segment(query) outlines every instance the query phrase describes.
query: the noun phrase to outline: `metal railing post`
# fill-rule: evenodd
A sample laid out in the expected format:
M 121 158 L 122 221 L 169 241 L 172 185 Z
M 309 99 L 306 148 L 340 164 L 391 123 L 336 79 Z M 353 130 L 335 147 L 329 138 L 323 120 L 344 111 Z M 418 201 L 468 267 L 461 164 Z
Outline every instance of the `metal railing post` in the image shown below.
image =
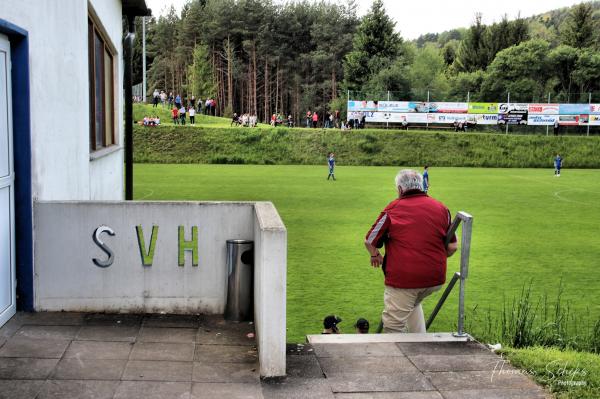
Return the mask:
M 459 295 L 458 320 L 458 330 L 455 336 L 461 337 L 467 335 L 464 330 L 465 306 L 465 290 L 466 280 L 468 276 L 468 269 L 470 252 L 472 228 L 472 216 L 464 212 L 460 212 L 456 217 L 460 217 L 463 223 L 462 229 L 461 242 L 460 276 Z
M 426 323 L 426 329 L 428 329 L 435 319 L 440 310 L 444 304 L 447 298 L 454 287 L 456 283 L 460 277 L 460 272 L 455 272 L 450 282 L 443 293 L 439 300 L 428 319 Z

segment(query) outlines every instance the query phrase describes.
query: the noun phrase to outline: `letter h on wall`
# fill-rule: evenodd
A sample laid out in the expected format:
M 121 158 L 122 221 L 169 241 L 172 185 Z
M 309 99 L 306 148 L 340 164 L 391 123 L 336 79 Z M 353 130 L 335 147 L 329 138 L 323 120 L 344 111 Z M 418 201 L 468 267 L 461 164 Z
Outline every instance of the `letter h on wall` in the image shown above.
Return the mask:
M 198 230 L 197 226 L 192 226 L 192 237 L 191 241 L 185 241 L 184 226 L 178 226 L 178 265 L 182 268 L 185 264 L 185 251 L 192 251 L 192 266 L 198 266 Z

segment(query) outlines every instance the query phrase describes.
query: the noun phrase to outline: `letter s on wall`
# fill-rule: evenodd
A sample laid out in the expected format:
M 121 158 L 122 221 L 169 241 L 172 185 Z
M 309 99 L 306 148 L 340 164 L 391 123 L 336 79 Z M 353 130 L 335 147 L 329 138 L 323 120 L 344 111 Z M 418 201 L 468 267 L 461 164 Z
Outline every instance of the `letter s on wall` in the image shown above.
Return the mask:
M 108 255 L 108 259 L 102 260 L 95 258 L 92 259 L 94 264 L 99 267 L 105 268 L 111 266 L 114 261 L 114 254 L 110 248 L 100 239 L 100 235 L 105 232 L 111 236 L 115 236 L 115 233 L 112 228 L 104 225 L 100 225 L 94 232 L 92 236 L 94 242 Z

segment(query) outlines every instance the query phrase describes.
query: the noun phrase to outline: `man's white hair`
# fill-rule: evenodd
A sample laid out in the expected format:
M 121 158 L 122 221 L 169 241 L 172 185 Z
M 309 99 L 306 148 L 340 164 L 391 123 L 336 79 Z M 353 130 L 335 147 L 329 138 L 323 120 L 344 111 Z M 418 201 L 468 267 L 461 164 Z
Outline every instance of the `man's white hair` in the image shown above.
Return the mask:
M 400 188 L 404 192 L 411 190 L 423 190 L 423 179 L 422 175 L 418 172 L 414 170 L 408 169 L 403 169 L 398 172 L 395 179 L 396 187 Z

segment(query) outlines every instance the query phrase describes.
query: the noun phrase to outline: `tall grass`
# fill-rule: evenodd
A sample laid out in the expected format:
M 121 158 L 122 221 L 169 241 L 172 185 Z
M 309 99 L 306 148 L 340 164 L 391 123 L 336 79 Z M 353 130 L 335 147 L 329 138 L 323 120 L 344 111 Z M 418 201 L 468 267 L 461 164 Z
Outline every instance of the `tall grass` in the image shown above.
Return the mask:
M 483 312 L 478 311 L 477 307 L 470 310 L 466 319 L 467 331 L 484 342 L 496 343 L 515 348 L 522 348 L 536 346 L 552 347 L 600 353 L 600 318 L 591 324 L 589 314 L 576 314 L 571 311 L 570 304 L 562 299 L 563 288 L 561 280 L 556 298 L 551 302 L 546 294 L 536 299 L 532 297 L 532 281 L 523 286 L 519 295 L 510 299 L 504 298 L 502 309 L 498 314 L 489 309 Z
M 600 168 L 600 137 L 557 137 L 489 134 L 483 133 L 448 133 L 416 131 L 389 131 L 377 130 L 341 131 L 336 129 L 238 128 L 206 127 L 163 126 L 152 128 L 136 126 L 134 130 L 134 160 L 139 163 L 265 164 L 323 165 L 326 154 L 332 151 L 336 153 L 336 160 L 339 165 L 374 166 L 418 165 L 477 167 L 518 167 L 553 168 L 553 158 L 557 152 L 564 157 L 564 168 Z

